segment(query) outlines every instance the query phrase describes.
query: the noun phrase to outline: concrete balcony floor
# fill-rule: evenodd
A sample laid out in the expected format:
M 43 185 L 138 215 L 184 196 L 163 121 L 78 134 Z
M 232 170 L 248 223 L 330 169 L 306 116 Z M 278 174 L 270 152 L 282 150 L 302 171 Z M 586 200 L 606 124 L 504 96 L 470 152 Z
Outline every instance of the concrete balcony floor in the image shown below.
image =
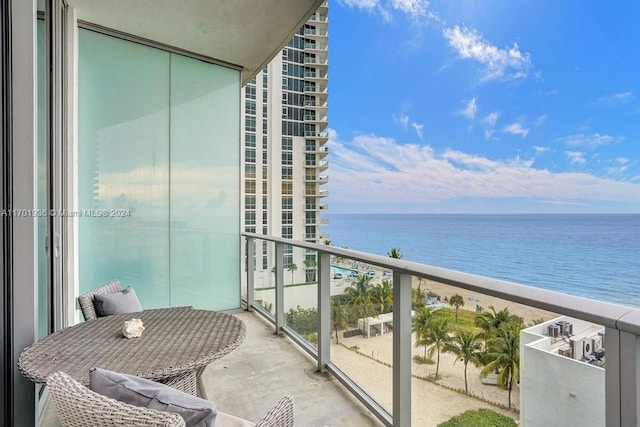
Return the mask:
M 292 395 L 295 400 L 295 425 L 300 426 L 383 426 L 370 412 L 353 397 L 330 374 L 320 374 L 316 372 L 315 361 L 284 336 L 274 335 L 274 327 L 266 322 L 257 314 L 245 312 L 235 314 L 247 324 L 247 336 L 239 348 L 210 365 L 203 374 L 203 379 L 209 400 L 215 402 L 219 410 L 256 422 L 285 395 Z M 42 426 L 51 427 L 60 427 L 53 405 L 49 405 L 44 415 Z

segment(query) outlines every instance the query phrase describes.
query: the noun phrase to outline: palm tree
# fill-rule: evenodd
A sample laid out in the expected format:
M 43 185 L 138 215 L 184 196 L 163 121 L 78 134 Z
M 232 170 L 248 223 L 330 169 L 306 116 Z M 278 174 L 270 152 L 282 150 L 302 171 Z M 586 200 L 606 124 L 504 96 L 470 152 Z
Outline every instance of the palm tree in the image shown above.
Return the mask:
M 379 305 L 379 313 L 381 314 L 387 312 L 386 309 L 393 306 L 393 291 L 391 282 L 386 279 L 379 284 L 372 288 L 371 293 L 371 297 L 372 301 Z
M 287 270 L 291 272 L 292 276 L 292 280 L 291 284 L 295 283 L 294 282 L 294 272 L 297 271 L 298 268 L 296 264 L 292 262 L 292 264 L 291 262 L 287 268 Z
M 344 292 L 350 305 L 353 307 L 352 315 L 356 316 L 356 318 L 361 318 L 370 316 L 375 314 L 375 309 L 373 305 L 371 291 L 372 287 L 371 282 L 372 278 L 365 275 L 358 276 Z
M 497 329 L 496 336 L 490 340 L 489 346 L 490 350 L 484 357 L 485 361 L 487 362 L 481 372 L 481 376 L 485 377 L 492 372 L 498 372 L 497 380 L 500 385 L 508 390 L 508 407 L 511 408 L 511 394 L 514 382 L 519 381 L 519 339 L 522 323 L 510 322 L 505 322 Z
M 499 311 L 498 312 L 491 304 L 489 307 L 490 311 L 486 311 L 477 315 L 475 318 L 475 324 L 483 330 L 481 337 L 484 341 L 485 351 L 488 351 L 488 343 L 491 338 L 495 336 L 496 331 L 500 326 L 502 324 L 512 320 L 522 319 L 517 316 L 511 315 L 506 307 Z
M 327 239 L 325 239 L 324 242 L 324 244 L 328 246 L 331 245 L 331 240 Z
M 423 306 L 417 310 L 412 322 L 412 330 L 416 335 L 416 341 L 415 346 L 417 347 L 424 344 L 424 354 L 423 359 L 426 360 L 427 358 L 427 344 L 420 340 L 420 338 L 426 335 L 432 316 L 432 309 L 425 306 Z
M 450 343 L 448 343 L 444 346 L 443 351 L 454 354 L 456 358 L 455 362 L 460 361 L 464 362 L 464 368 L 465 390 L 468 394 L 467 368 L 469 361 L 476 367 L 481 366 L 482 346 L 479 340 L 479 336 L 468 330 L 459 330 L 453 337 Z
M 449 334 L 450 330 L 447 319 L 441 318 L 435 318 L 430 321 L 425 334 L 418 337 L 416 344 L 430 346 L 428 353 L 429 358 L 433 358 L 433 353 L 437 351 L 436 372 L 435 374 L 436 380 L 439 376 L 439 370 L 440 352 L 443 347 L 451 340 L 451 336 Z
M 423 291 L 419 288 L 412 288 L 412 309 L 414 310 L 418 310 L 423 307 L 425 306 L 424 301 L 425 295 Z
M 334 299 L 332 302 L 332 325 L 335 331 L 336 337 L 336 344 L 339 344 L 339 330 L 346 328 L 348 320 L 348 308 L 344 305 L 338 300 Z
M 403 256 L 400 251 L 400 249 L 393 247 L 395 248 L 391 248 L 391 250 L 386 254 L 391 258 L 398 259 L 402 259 L 403 257 Z
M 449 304 L 453 307 L 455 307 L 455 321 L 457 324 L 458 320 L 458 310 L 460 306 L 464 306 L 464 300 L 462 296 L 458 294 L 454 294 L 449 300 Z

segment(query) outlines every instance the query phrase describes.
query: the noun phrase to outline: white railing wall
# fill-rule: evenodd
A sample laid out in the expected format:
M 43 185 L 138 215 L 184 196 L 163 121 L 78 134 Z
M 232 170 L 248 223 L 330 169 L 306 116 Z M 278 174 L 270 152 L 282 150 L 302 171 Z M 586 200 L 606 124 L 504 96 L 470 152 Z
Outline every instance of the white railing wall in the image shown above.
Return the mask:
M 421 277 L 487 295 L 587 321 L 604 326 L 606 330 L 606 427 L 625 427 L 638 425 L 639 393 L 640 372 L 638 368 L 638 357 L 640 353 L 640 310 L 628 307 L 513 283 L 392 258 L 330 246 L 250 233 L 241 233 L 246 240 L 247 272 L 247 309 L 259 312 L 275 322 L 276 332 L 286 334 L 318 361 L 318 371 L 331 373 L 380 420 L 387 426 L 406 427 L 411 426 L 411 286 L 413 277 Z M 331 362 L 330 347 L 331 332 L 330 259 L 332 255 L 365 263 L 393 271 L 393 407 L 391 415 L 358 385 Z M 318 286 L 318 341 L 317 350 L 284 324 L 284 281 L 283 248 L 285 244 L 317 252 Z M 276 277 L 276 290 L 275 319 L 265 310 L 254 303 L 255 243 L 260 240 L 269 241 L 275 245 Z

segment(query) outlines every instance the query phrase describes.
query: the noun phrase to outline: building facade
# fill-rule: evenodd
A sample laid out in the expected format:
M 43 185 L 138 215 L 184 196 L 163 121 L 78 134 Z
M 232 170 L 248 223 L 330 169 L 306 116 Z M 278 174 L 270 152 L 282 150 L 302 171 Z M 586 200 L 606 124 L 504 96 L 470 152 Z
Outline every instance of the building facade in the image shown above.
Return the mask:
M 326 0 L 303 26 L 297 31 L 285 48 L 244 87 L 242 107 L 242 140 L 244 144 L 242 190 L 244 231 L 322 244 L 325 239 L 319 227 L 327 221 L 320 216 L 328 207 L 324 201 L 329 192 L 322 187 L 328 182 L 326 157 L 327 153 L 328 69 L 328 4 Z M 289 281 L 298 283 L 316 281 L 316 252 L 305 252 L 285 246 L 284 263 L 291 273 Z M 269 285 L 275 263 L 273 254 L 266 242 L 263 246 L 256 248 L 256 269 L 259 287 Z

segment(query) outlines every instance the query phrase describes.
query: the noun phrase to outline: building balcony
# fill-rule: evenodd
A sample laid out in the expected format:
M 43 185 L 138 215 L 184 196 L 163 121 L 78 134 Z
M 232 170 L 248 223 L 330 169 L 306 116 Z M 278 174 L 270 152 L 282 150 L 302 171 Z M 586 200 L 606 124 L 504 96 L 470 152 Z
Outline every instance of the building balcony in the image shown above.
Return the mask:
M 343 424 L 358 426 L 383 426 L 366 407 L 345 395 L 345 389 L 333 378 L 327 375 L 310 373 L 311 366 L 307 354 L 289 339 L 282 335 L 274 340 L 273 329 L 269 322 L 255 312 L 244 312 L 234 313 L 247 325 L 247 335 L 240 347 L 207 368 L 202 376 L 208 399 L 216 403 L 219 410 L 250 420 L 258 421 L 275 404 L 281 395 L 292 395 L 295 400 L 295 421 L 298 426 L 319 425 L 335 425 L 335 418 L 338 413 Z M 49 404 L 45 412 L 41 427 L 60 427 L 54 406 Z M 252 373 L 249 380 L 247 368 Z
M 316 13 L 309 18 L 308 22 L 319 23 L 328 24 L 328 16 L 324 15 L 321 15 Z
M 421 426 L 438 424 L 469 409 L 488 408 L 514 419 L 524 426 L 553 425 L 636 426 L 638 372 L 640 349 L 636 344 L 640 335 L 640 310 L 444 269 L 336 247 L 253 234 L 242 233 L 246 239 L 247 259 L 252 260 L 255 248 L 266 242 L 276 255 L 286 244 L 305 254 L 315 253 L 318 282 L 295 283 L 290 272 L 276 259 L 275 275 L 267 272 L 273 282 L 257 286 L 259 274 L 248 264 L 245 295 L 247 306 L 271 323 L 276 332 L 289 338 L 282 341 L 306 352 L 317 369 L 336 379 L 357 400 L 349 410 L 361 415 L 363 404 L 377 420 L 365 417 L 352 425 Z M 416 347 L 412 324 L 415 291 L 421 287 L 445 295 L 464 295 L 466 315 L 482 315 L 492 303 L 497 311 L 506 305 L 512 314 L 522 315 L 525 322 L 536 325 L 515 336 L 520 338 L 520 383 L 512 389 L 512 410 L 505 410 L 508 390 L 481 382 L 476 368 L 470 376 L 470 390 L 465 394 L 462 363 L 456 364 L 454 356 L 440 361 L 440 368 L 448 372 L 437 380 L 424 373 L 435 371 L 433 365 L 421 365 L 412 361 L 423 354 L 423 346 Z M 353 280 L 333 274 L 335 268 L 342 272 L 355 271 L 373 278 L 374 284 L 388 279 L 392 284 L 393 299 L 388 314 L 359 319 L 357 326 L 347 325 L 338 328 L 340 343 L 332 333 L 335 296 L 341 295 Z M 603 353 L 606 338 L 606 362 L 591 357 L 580 360 L 554 350 L 574 336 L 584 342 L 584 330 L 602 333 L 599 347 Z M 317 313 L 318 321 L 312 332 L 302 330 L 302 324 L 284 315 L 297 307 Z M 575 328 L 551 333 L 559 323 L 567 324 L 567 319 L 574 321 Z M 305 233 L 305 239 L 313 239 L 316 233 Z M 450 311 L 449 304 L 434 305 Z M 341 422 L 352 426 L 349 416 Z M 543 312 L 543 324 L 535 317 Z M 583 345 L 580 351 L 593 352 Z M 233 382 L 243 383 L 243 376 Z M 238 375 L 226 369 L 225 374 Z M 319 239 L 328 238 L 320 232 Z
M 305 153 L 310 153 L 317 154 L 322 158 L 326 157 L 326 156 L 329 152 L 329 147 L 325 146 L 323 146 L 317 147 L 316 144 L 311 144 L 305 147 Z
M 327 141 L 329 136 L 327 132 L 307 131 L 305 131 L 304 136 L 307 138 L 311 138 L 322 141 L 323 143 Z
M 304 59 L 304 63 L 305 65 L 314 67 L 317 69 L 319 68 L 326 72 L 327 69 L 329 65 L 328 60 L 329 59 L 322 59 L 311 57 L 305 57 Z
M 306 175 L 305 178 L 305 182 L 307 182 L 311 183 L 311 182 L 323 184 L 328 183 L 329 179 L 328 176 L 324 175 L 317 176 L 311 175 Z
M 328 32 L 326 28 L 307 28 L 304 30 L 304 34 L 305 38 L 312 39 L 318 41 L 326 41 L 328 37 Z
M 304 77 L 306 81 L 324 82 L 328 81 L 328 75 L 326 72 L 322 73 L 318 71 L 309 71 L 305 73 Z

